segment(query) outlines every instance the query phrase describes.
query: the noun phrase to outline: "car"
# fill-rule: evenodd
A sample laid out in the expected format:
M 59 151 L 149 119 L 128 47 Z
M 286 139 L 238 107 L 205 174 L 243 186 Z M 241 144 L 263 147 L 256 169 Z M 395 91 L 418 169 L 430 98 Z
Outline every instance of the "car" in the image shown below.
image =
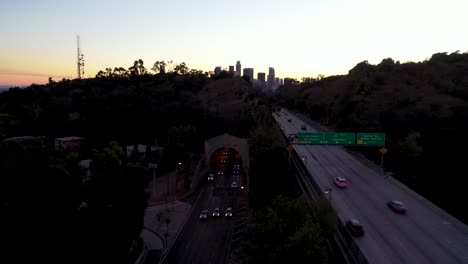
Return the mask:
M 203 219 L 201 220 L 207 219 L 208 215 L 208 210 L 202 210 L 200 214 L 199 219 Z
M 286 120 L 289 122 L 291 122 L 291 119 Z
M 407 208 L 406 207 L 403 203 L 399 201 L 391 200 L 392 201 L 388 201 L 387 206 L 395 212 L 404 214 L 405 213 L 407 212 Z
M 220 215 L 220 209 L 219 208 L 215 208 L 213 211 L 212 216 L 215 217 L 219 217 Z
M 341 177 L 336 177 L 334 180 L 335 185 L 341 188 L 344 188 L 348 186 L 349 184 L 347 180 L 345 178 Z
M 223 171 L 218 171 L 217 174 L 218 176 L 222 176 L 224 174 Z
M 349 232 L 354 236 L 360 236 L 364 235 L 364 230 L 361 224 L 358 220 L 354 219 L 347 220 L 345 225 Z
M 301 130 L 305 130 L 303 131 L 307 130 L 307 128 L 305 124 L 301 126 Z
M 214 176 L 211 172 L 208 176 L 208 181 L 213 181 L 214 180 Z
M 228 217 L 232 217 L 232 207 L 228 207 L 225 211 L 225 216 Z
M 231 187 L 234 188 L 238 188 L 238 186 L 237 182 L 232 182 Z

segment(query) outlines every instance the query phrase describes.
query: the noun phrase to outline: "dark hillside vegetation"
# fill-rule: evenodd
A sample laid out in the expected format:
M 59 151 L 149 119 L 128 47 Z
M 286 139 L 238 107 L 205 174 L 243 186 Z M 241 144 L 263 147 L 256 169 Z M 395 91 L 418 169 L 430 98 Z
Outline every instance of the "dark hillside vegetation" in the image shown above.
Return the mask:
M 468 147 L 468 53 L 455 52 L 451 54 L 443 53 L 434 54 L 430 59 L 417 63 L 404 63 L 396 62 L 389 58 L 376 65 L 372 65 L 365 61 L 358 64 L 346 75 L 324 78 L 314 83 L 302 83 L 298 85 L 286 85 L 280 88 L 274 99 L 279 104 L 308 114 L 311 118 L 323 123 L 327 122 L 337 130 L 355 132 L 384 132 L 387 136 L 386 146 L 389 150 L 385 157 L 385 169 L 396 173 L 397 177 L 413 188 L 463 221 L 468 224 L 468 213 L 458 197 L 464 193 L 463 183 L 465 167 L 464 162 L 464 152 Z M 380 155 L 377 148 L 355 148 L 380 163 Z

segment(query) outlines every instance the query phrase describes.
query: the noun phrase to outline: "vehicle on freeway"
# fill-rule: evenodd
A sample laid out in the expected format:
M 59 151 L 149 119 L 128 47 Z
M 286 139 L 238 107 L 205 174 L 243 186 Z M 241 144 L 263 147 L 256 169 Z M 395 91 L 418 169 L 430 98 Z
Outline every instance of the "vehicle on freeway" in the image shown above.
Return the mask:
M 207 219 L 208 215 L 208 210 L 202 210 L 200 214 L 199 219 L 203 220 L 206 219 Z
M 344 188 L 348 186 L 349 184 L 347 180 L 345 178 L 341 177 L 336 177 L 334 180 L 335 185 L 341 188 Z
M 218 176 L 222 176 L 224 174 L 223 171 L 218 171 L 217 174 Z
M 214 179 L 214 175 L 211 173 L 209 174 L 207 179 L 209 180 L 207 181 L 213 181 Z
M 361 224 L 358 220 L 355 219 L 347 220 L 345 225 L 349 232 L 354 236 L 361 236 L 364 234 L 364 230 Z
M 399 201 L 392 200 L 387 203 L 387 206 L 395 212 L 399 213 L 403 213 L 402 214 L 407 212 L 407 208 L 406 207 L 403 203 Z
M 220 215 L 220 209 L 219 208 L 215 208 L 213 211 L 212 216 L 215 217 L 219 217 Z
M 234 188 L 238 188 L 238 186 L 237 182 L 232 182 L 231 187 Z
M 301 128 L 301 130 L 305 130 L 303 131 L 307 130 L 307 129 L 306 125 L 302 125 Z
M 232 217 L 232 208 L 230 207 L 228 207 L 225 212 L 225 216 L 228 217 Z

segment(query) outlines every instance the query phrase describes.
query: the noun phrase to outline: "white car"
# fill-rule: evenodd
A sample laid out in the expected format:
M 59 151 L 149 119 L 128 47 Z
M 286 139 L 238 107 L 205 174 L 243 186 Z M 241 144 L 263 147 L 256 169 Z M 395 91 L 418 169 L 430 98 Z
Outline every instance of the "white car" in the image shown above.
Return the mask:
M 228 217 L 232 217 L 232 208 L 230 207 L 228 207 L 225 212 L 225 216 Z
M 208 181 L 213 181 L 214 179 L 214 175 L 210 173 L 208 176 Z
M 232 182 L 231 187 L 234 188 L 238 188 L 238 186 L 237 182 Z
M 219 208 L 215 208 L 213 211 L 212 216 L 215 217 L 219 217 L 220 215 L 220 209 Z
M 345 178 L 341 177 L 336 177 L 334 180 L 335 185 L 341 188 L 344 188 L 348 186 L 349 184 L 347 180 Z
M 202 210 L 200 214 L 199 218 L 203 220 L 203 219 L 207 219 L 208 215 L 208 210 Z

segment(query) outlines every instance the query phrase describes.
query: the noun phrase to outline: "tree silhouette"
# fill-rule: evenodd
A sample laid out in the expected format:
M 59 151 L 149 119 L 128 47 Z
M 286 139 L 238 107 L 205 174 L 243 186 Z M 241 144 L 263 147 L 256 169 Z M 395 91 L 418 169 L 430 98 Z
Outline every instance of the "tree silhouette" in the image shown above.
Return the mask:
M 135 60 L 133 66 L 129 67 L 129 71 L 131 76 L 139 76 L 147 74 L 147 70 L 144 66 L 144 63 L 142 59 L 138 59 L 140 60 Z
M 167 65 L 164 61 L 164 60 L 162 61 L 156 61 L 151 69 L 153 71 L 158 74 L 158 73 L 161 74 L 165 74 L 166 72 L 166 65 Z

